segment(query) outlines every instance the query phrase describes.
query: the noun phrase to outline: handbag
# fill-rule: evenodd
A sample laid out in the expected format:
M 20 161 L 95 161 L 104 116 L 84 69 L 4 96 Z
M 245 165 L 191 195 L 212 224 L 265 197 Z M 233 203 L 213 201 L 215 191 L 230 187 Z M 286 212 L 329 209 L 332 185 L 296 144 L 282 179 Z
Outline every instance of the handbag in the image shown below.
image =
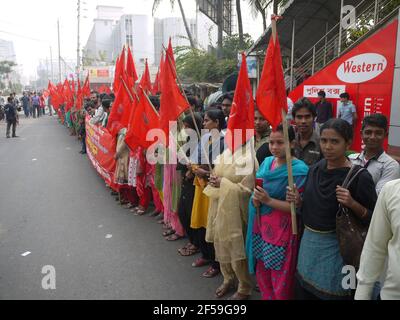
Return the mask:
M 336 217 L 336 231 L 339 244 L 339 249 L 344 262 L 347 265 L 352 265 L 358 270 L 359 267 L 361 254 L 368 230 L 368 225 L 363 223 L 352 211 L 351 209 L 347 208 L 340 204 Z M 359 166 L 353 165 L 343 183 L 342 187 L 348 189 L 358 175 L 366 169 Z

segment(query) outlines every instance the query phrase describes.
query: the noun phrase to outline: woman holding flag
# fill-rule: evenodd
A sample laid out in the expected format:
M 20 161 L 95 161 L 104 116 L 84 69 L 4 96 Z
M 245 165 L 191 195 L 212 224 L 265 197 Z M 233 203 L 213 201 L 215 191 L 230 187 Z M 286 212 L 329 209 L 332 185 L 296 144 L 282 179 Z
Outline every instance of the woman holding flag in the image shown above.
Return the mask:
M 293 298 L 294 290 L 294 279 L 299 241 L 297 236 L 293 235 L 290 214 L 290 203 L 286 201 L 286 190 L 288 183 L 288 174 L 283 129 L 281 124 L 270 136 L 270 150 L 273 156 L 266 159 L 257 172 L 257 178 L 263 181 L 262 187 L 257 185 L 249 206 L 249 219 L 246 246 L 249 264 L 249 269 L 252 274 L 256 274 L 257 280 L 263 300 L 289 300 Z M 293 158 L 292 163 L 295 182 L 301 194 L 308 172 L 308 168 L 303 161 Z M 289 139 L 293 150 L 295 139 L 295 133 L 293 128 L 289 126 Z M 257 213 L 256 208 L 260 208 L 260 217 Z

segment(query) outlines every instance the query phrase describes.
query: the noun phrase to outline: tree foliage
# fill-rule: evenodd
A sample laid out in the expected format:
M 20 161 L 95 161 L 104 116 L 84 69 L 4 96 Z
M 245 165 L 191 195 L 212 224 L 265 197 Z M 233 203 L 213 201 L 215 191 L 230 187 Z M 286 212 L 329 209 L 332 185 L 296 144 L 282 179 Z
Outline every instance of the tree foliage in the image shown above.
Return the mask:
M 8 61 L 6 60 L 4 61 L 0 61 L 0 76 L 8 75 L 9 74 L 13 71 L 13 67 L 17 65 L 12 61 Z
M 225 78 L 237 70 L 238 60 L 238 54 L 242 51 L 246 50 L 252 46 L 253 40 L 249 34 L 244 34 L 244 45 L 240 47 L 239 35 L 235 34 L 235 35 L 224 37 L 222 52 L 223 54 L 222 59 L 218 60 L 215 53 L 217 49 L 214 47 L 208 52 L 202 49 L 192 48 L 187 46 L 174 48 L 177 56 L 176 63 L 179 76 L 183 79 L 187 81 L 218 83 L 223 82 Z

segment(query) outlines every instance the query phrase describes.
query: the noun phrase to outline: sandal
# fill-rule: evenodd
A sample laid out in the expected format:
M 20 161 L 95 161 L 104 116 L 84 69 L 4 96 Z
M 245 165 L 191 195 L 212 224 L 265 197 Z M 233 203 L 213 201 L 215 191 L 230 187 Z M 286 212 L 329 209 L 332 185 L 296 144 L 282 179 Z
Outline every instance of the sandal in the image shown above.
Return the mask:
M 197 248 L 197 247 L 190 243 L 188 243 L 185 247 L 178 249 L 179 254 L 182 256 L 191 256 L 196 254 L 201 251 Z
M 215 294 L 217 298 L 221 298 L 225 296 L 227 294 L 234 289 L 234 286 L 231 284 L 223 284 L 216 290 Z
M 137 211 L 136 209 L 135 215 L 142 216 L 146 213 L 146 211 L 142 209 L 138 209 Z
M 235 293 L 235 294 L 228 298 L 228 300 L 248 300 L 250 297 L 250 295 L 245 295 L 238 292 Z
M 203 277 L 208 278 L 212 278 L 216 276 L 220 273 L 220 270 L 218 269 L 214 269 L 211 265 L 207 270 L 207 271 L 202 274 Z
M 194 268 L 205 266 L 209 264 L 210 264 L 211 261 L 200 257 L 201 258 L 196 259 L 192 264 L 192 267 L 196 267 Z
M 167 241 L 174 241 L 184 238 L 184 236 L 177 235 L 176 233 L 173 234 L 167 237 L 166 238 Z
M 161 234 L 165 237 L 167 237 L 172 235 L 175 234 L 175 230 L 171 229 L 165 231 Z

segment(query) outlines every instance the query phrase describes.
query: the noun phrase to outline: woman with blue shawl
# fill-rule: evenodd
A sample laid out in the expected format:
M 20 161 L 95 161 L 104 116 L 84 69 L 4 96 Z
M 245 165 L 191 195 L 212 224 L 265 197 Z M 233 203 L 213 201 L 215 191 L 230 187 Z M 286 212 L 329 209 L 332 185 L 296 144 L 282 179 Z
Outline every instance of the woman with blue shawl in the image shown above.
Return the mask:
M 295 274 L 299 241 L 298 236 L 292 234 L 290 203 L 286 201 L 286 194 L 288 183 L 288 176 L 283 129 L 281 124 L 275 131 L 271 133 L 269 147 L 273 156 L 266 158 L 257 172 L 256 178 L 263 180 L 263 187 L 256 187 L 249 205 L 249 218 L 246 245 L 250 273 L 255 273 L 263 300 L 289 300 L 293 298 L 294 292 Z M 293 158 L 292 162 L 294 181 L 301 194 L 308 172 L 308 167 L 303 161 Z M 292 147 L 295 140 L 295 133 L 292 127 L 289 127 L 289 139 Z M 257 207 L 260 207 L 260 216 L 257 215 Z

